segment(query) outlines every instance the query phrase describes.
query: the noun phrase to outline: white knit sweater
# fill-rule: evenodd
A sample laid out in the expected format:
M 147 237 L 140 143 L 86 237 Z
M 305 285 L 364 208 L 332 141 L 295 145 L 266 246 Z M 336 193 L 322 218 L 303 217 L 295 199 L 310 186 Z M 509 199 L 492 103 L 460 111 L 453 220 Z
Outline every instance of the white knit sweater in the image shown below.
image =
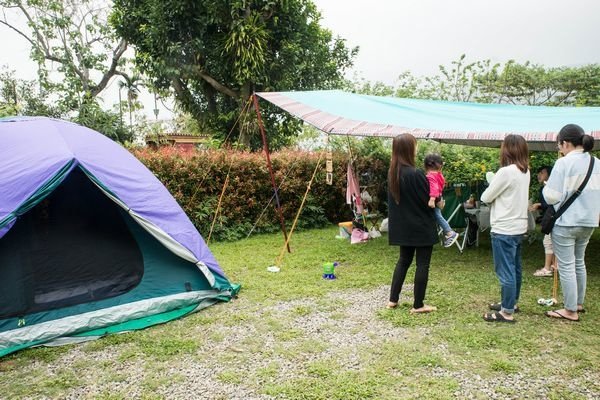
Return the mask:
M 530 172 L 523 173 L 518 169 L 516 165 L 512 164 L 508 166 L 500 168 L 490 183 L 489 187 L 485 190 L 481 196 L 481 201 L 490 205 L 490 214 L 491 232 L 506 235 L 517 235 L 526 233 L 528 224 L 528 191 L 530 180 Z

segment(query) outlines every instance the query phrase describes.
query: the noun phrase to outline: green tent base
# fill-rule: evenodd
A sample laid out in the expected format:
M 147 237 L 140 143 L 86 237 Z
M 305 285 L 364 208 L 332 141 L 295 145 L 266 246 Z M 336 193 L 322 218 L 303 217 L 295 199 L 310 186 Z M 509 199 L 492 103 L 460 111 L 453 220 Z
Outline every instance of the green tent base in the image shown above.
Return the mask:
M 85 341 L 81 339 L 88 338 L 92 340 L 100 338 L 107 335 L 126 332 L 143 329 L 156 325 L 163 324 L 183 317 L 189 314 L 209 306 L 219 301 L 227 302 L 238 293 L 241 287 L 239 284 L 233 284 L 232 289 L 231 296 L 218 296 L 212 299 L 208 299 L 200 303 L 161 313 L 128 321 L 97 329 L 82 332 L 68 336 L 64 336 L 60 338 L 60 345 Z M 31 347 L 42 346 L 53 346 L 56 342 L 34 341 L 0 350 L 0 357 Z

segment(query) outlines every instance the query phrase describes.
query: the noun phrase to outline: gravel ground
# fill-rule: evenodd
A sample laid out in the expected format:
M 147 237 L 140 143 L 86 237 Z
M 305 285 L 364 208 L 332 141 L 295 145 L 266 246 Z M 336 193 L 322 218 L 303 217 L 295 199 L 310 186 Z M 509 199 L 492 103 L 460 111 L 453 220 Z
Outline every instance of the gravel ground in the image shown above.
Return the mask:
M 47 376 L 54 374 L 64 366 L 94 364 L 113 365 L 111 376 L 94 376 L 94 367 L 77 372 L 79 380 L 89 384 L 71 390 L 65 398 L 72 399 L 93 398 L 107 393 L 126 394 L 127 398 L 141 398 L 148 382 L 156 382 L 155 394 L 168 399 L 272 399 L 258 391 L 268 379 L 283 382 L 303 374 L 308 362 L 334 360 L 340 369 L 361 370 L 360 349 L 376 348 L 386 342 L 401 340 L 411 335 L 429 333 L 427 328 L 406 328 L 396 327 L 376 315 L 385 303 L 389 287 L 383 286 L 373 290 L 351 290 L 331 292 L 325 300 L 329 307 L 321 307 L 310 299 L 281 302 L 260 309 L 242 297 L 225 307 L 223 318 L 242 313 L 255 317 L 232 325 L 209 324 L 196 327 L 200 331 L 206 330 L 206 335 L 222 332 L 222 340 L 210 340 L 194 355 L 175 357 L 155 368 L 148 368 L 136 358 L 122 362 L 117 359 L 128 344 L 111 346 L 98 351 L 84 351 L 84 345 L 75 346 L 52 365 L 37 362 L 29 367 Z M 519 391 L 526 389 L 530 393 L 537 393 L 530 398 L 547 398 L 549 388 L 557 384 L 564 385 L 581 399 L 600 399 L 600 387 L 597 375 L 583 371 L 581 376 L 566 383 L 560 377 L 540 376 L 523 371 L 508 375 L 514 391 L 508 394 L 502 391 L 507 381 L 484 379 L 474 371 L 460 370 L 451 371 L 438 367 L 431 367 L 431 376 L 454 379 L 460 387 L 454 394 L 459 399 L 504 399 L 523 398 Z M 278 340 L 275 334 L 264 327 L 261 321 L 281 315 L 286 330 L 300 332 L 290 340 Z M 285 349 L 292 350 L 306 341 L 317 339 L 322 345 L 322 350 L 311 352 L 299 352 L 301 360 L 284 356 Z M 255 372 L 276 365 L 275 377 L 265 377 Z M 444 344 L 440 344 L 436 352 L 442 356 L 450 354 Z M 405 287 L 401 301 L 412 295 L 412 287 Z M 305 313 L 294 313 L 298 308 L 309 310 Z M 223 379 L 223 374 L 228 374 L 229 379 Z

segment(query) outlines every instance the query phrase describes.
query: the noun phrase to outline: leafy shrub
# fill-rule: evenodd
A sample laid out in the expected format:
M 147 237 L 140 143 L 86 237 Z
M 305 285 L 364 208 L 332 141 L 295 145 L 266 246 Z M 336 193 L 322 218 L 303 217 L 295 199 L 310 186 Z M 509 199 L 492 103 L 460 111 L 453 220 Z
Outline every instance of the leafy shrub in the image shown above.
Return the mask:
M 247 236 L 250 232 L 261 233 L 274 232 L 280 229 L 270 177 L 264 154 L 226 150 L 188 151 L 164 146 L 158 150 L 142 149 L 131 150 L 158 178 L 172 194 L 201 233 L 207 239 L 214 219 L 211 240 L 236 240 Z M 373 199 L 371 210 L 387 214 L 387 175 L 391 148 L 390 141 L 373 138 L 362 140 L 344 138 L 346 145 L 340 140 L 333 143 L 333 186 L 325 184 L 325 158 L 321 158 L 320 165 L 297 224 L 297 230 L 321 227 L 327 224 L 350 220 L 352 216 L 351 208 L 345 201 L 347 164 L 351 153 L 361 186 L 366 187 Z M 422 167 L 424 156 L 432 152 L 440 153 L 445 161 L 444 174 L 448 183 L 461 183 L 473 184 L 484 180 L 487 171 L 497 171 L 499 164 L 499 150 L 494 149 L 442 144 L 430 141 L 419 141 L 417 167 Z M 287 229 L 290 229 L 321 153 L 285 150 L 271 154 L 275 182 L 282 187 L 278 193 Z M 531 153 L 532 184 L 531 193 L 535 199 L 538 188 L 534 173 L 540 165 L 553 164 L 556 153 Z M 228 173 L 230 178 L 223 194 L 216 220 L 215 214 Z
M 255 224 L 254 232 L 273 232 L 280 229 L 274 200 L 267 206 L 273 195 L 273 190 L 264 154 L 233 151 L 229 150 L 183 151 L 168 146 L 155 151 L 148 149 L 133 149 L 134 155 L 150 169 L 172 194 L 201 233 L 206 239 L 215 220 L 211 240 L 234 240 L 246 237 Z M 325 184 L 325 158 L 321 158 L 319 168 L 297 224 L 297 229 L 321 227 L 329 223 L 350 220 L 352 211 L 345 201 L 347 155 L 340 153 L 333 153 L 334 173 L 333 186 Z M 276 183 L 281 185 L 279 198 L 288 231 L 299 208 L 320 155 L 319 153 L 295 151 L 283 151 L 271 154 L 271 159 Z M 372 176 L 386 178 L 387 163 L 362 160 L 357 163 L 359 171 L 365 170 Z M 217 219 L 215 213 L 229 171 L 229 180 L 222 197 Z M 384 187 L 378 177 L 375 188 Z M 259 219 L 264 210 L 264 215 Z

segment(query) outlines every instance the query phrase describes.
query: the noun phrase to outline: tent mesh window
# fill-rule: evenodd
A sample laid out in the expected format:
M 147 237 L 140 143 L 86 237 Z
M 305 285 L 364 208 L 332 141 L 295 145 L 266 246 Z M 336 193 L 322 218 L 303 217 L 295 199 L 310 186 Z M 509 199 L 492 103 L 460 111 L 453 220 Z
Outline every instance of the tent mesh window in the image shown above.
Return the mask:
M 16 317 L 37 312 L 100 300 L 117 296 L 133 289 L 141 281 L 144 269 L 142 255 L 137 243 L 124 220 L 126 215 L 91 182 L 79 168 L 75 168 L 56 190 L 26 214 L 19 217 L 12 229 L 0 240 L 0 318 Z

